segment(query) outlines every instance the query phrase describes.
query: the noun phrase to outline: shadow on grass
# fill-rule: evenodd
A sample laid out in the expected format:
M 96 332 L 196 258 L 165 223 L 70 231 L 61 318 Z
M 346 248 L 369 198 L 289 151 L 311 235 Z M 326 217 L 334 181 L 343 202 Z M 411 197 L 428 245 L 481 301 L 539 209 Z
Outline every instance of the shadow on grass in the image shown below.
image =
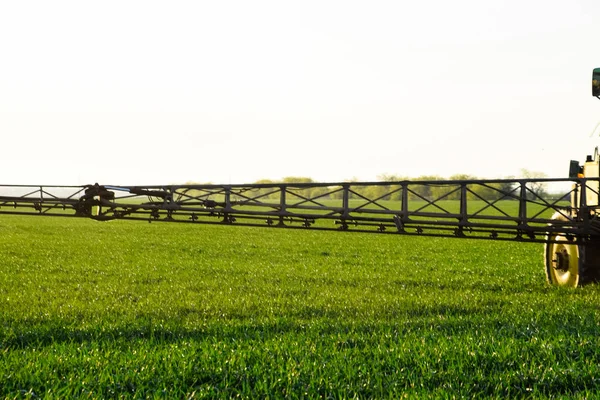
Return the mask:
M 19 349 L 48 346 L 63 343 L 149 341 L 165 344 L 187 341 L 204 341 L 208 340 L 229 341 L 241 340 L 252 341 L 266 341 L 285 336 L 307 336 L 321 337 L 347 335 L 366 337 L 391 334 L 395 337 L 435 335 L 449 337 L 471 336 L 476 331 L 477 335 L 503 340 L 527 340 L 535 336 L 541 340 L 562 337 L 599 337 L 600 330 L 594 313 L 582 315 L 575 313 L 546 313 L 542 318 L 533 318 L 526 315 L 520 317 L 514 314 L 492 319 L 482 310 L 469 305 L 433 305 L 416 309 L 390 311 L 383 315 L 367 317 L 343 315 L 318 309 L 305 309 L 293 316 L 265 318 L 255 318 L 231 317 L 225 320 L 208 320 L 190 328 L 193 323 L 158 318 L 154 315 L 143 316 L 130 321 L 125 320 L 113 325 L 92 326 L 88 328 L 75 327 L 78 321 L 68 320 L 53 320 L 30 322 L 6 319 L 2 322 L 3 328 L 0 332 L 0 349 Z
M 373 320 L 332 318 L 327 313 L 303 319 L 286 317 L 257 320 L 245 319 L 213 320 L 194 328 L 174 320 L 166 322 L 152 315 L 143 315 L 134 320 L 83 329 L 75 327 L 75 321 L 58 320 L 31 322 L 4 320 L 0 340 L 0 353 L 58 345 L 76 349 L 87 344 L 92 347 L 119 348 L 128 353 L 137 348 L 154 349 L 161 354 L 170 351 L 168 346 L 184 342 L 205 343 L 219 343 L 224 355 L 218 351 L 209 356 L 191 359 L 200 365 L 188 386 L 199 387 L 205 383 L 222 389 L 231 398 L 235 390 L 250 394 L 255 380 L 276 380 L 286 376 L 288 367 L 272 372 L 262 370 L 250 376 L 245 368 L 252 363 L 267 363 L 274 357 L 283 360 L 296 357 L 307 365 L 328 365 L 327 370 L 309 370 L 323 378 L 331 374 L 347 380 L 349 387 L 354 390 L 353 383 L 364 382 L 359 376 L 346 377 L 347 372 L 360 371 L 385 383 L 406 385 L 419 383 L 426 398 L 435 390 L 441 390 L 440 397 L 453 397 L 451 393 L 462 393 L 472 397 L 521 397 L 533 394 L 548 396 L 566 396 L 598 390 L 599 384 L 589 376 L 600 362 L 595 339 L 600 331 L 594 317 L 569 314 L 559 318 L 556 314 L 534 322 L 529 318 L 518 319 L 512 316 L 487 320 L 466 306 L 434 306 L 419 310 L 411 310 L 411 316 Z M 242 377 L 225 385 L 220 374 L 214 369 L 224 365 L 231 375 Z M 363 387 L 365 397 L 381 396 L 384 392 L 372 386 Z M 235 350 L 241 360 L 236 364 L 225 364 L 226 357 Z M 392 353 L 380 351 L 400 346 L 407 343 L 403 351 Z M 310 352 L 311 343 L 320 343 L 322 352 Z M 587 337 L 591 339 L 583 345 L 579 340 Z M 556 338 L 565 338 L 564 342 L 557 342 Z M 546 363 L 555 369 L 545 369 Z

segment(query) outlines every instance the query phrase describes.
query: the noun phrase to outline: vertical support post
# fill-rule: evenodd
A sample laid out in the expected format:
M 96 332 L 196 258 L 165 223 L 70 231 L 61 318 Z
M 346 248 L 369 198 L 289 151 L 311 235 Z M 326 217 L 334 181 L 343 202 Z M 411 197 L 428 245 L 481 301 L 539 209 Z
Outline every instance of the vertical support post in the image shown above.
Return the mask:
M 581 182 L 580 189 L 580 202 L 578 212 L 578 218 L 582 223 L 582 233 L 586 234 L 589 233 L 589 208 L 587 204 L 587 179 L 583 178 Z
M 342 210 L 341 223 L 340 229 L 344 230 L 348 230 L 347 220 L 349 216 L 349 184 L 343 184 Z
M 401 216 L 396 215 L 393 217 L 393 221 L 399 233 L 405 233 L 405 224 L 408 220 L 408 194 L 407 183 L 405 182 L 400 184 L 401 188 L 401 203 L 402 201 L 401 208 Z
M 39 211 L 40 215 L 42 213 L 42 209 L 41 205 L 43 204 L 44 200 L 44 195 L 43 188 L 44 187 L 40 186 L 40 206 Z
M 167 215 L 166 219 L 169 220 L 173 220 L 172 213 L 173 215 L 173 209 L 172 204 L 174 200 L 174 189 L 173 187 L 169 187 L 164 191 L 166 191 L 170 194 L 164 198 L 163 207 L 167 209 Z
M 230 210 L 231 206 L 231 189 L 228 185 L 224 187 L 225 191 L 225 210 L 228 211 Z
M 347 217 L 349 213 L 349 185 L 344 183 L 343 188 L 343 200 L 342 198 L 343 204 L 342 203 L 343 210 L 343 217 Z
M 228 223 L 232 223 L 234 219 L 230 216 L 231 206 L 231 187 L 229 186 L 224 186 L 225 193 L 224 198 L 225 196 L 225 202 L 224 217 L 223 222 Z
M 462 235 L 463 227 L 468 224 L 467 203 L 467 187 L 465 182 L 462 182 L 460 189 L 460 212 L 459 231 L 459 235 Z
M 519 209 L 519 224 L 518 229 L 522 229 L 527 227 L 527 190 L 526 181 L 519 181 L 520 186 Z M 517 236 L 521 236 L 520 232 Z
M 580 183 L 575 182 L 573 185 L 573 190 L 571 193 L 571 207 L 576 210 L 580 209 L 579 208 L 579 191 Z
M 285 226 L 284 220 L 284 216 L 287 212 L 286 199 L 286 194 L 287 186 L 285 185 L 281 185 L 280 188 L 280 195 L 279 216 L 279 221 L 278 226 Z
M 401 196 L 402 206 L 401 204 L 402 210 L 402 214 L 401 218 L 403 222 L 406 222 L 408 219 L 409 204 L 408 203 L 408 189 L 407 184 L 406 182 L 401 184 L 402 190 Z

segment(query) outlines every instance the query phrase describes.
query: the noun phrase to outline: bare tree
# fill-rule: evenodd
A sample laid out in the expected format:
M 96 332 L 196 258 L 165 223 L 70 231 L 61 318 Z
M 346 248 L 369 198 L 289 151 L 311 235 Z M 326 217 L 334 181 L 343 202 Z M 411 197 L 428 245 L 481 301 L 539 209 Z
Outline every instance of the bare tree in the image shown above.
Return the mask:
M 533 197 L 543 197 L 547 192 L 547 184 L 544 182 L 532 182 L 527 185 L 532 193 L 527 193 Z M 525 168 L 521 168 L 520 173 L 521 177 L 527 179 L 543 179 L 549 177 L 543 172 L 535 171 L 531 171 Z

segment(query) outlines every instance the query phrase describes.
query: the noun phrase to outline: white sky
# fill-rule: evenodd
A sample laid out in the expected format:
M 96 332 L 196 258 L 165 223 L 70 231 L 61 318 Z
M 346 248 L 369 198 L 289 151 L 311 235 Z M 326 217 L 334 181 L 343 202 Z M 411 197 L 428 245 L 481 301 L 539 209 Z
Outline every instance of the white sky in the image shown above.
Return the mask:
M 382 172 L 404 176 L 470 174 L 491 179 L 519 174 L 521 168 L 544 172 L 553 177 L 567 177 L 569 159 L 583 160 L 600 141 L 598 134 L 589 137 L 600 118 L 600 102 L 591 96 L 591 71 L 600 64 L 596 40 L 600 39 L 600 2 L 596 0 L 400 1 L 170 1 L 2 1 L 0 12 L 0 184 L 159 184 L 191 182 L 242 183 L 264 178 L 279 179 L 285 176 L 308 176 L 320 181 L 373 180 Z

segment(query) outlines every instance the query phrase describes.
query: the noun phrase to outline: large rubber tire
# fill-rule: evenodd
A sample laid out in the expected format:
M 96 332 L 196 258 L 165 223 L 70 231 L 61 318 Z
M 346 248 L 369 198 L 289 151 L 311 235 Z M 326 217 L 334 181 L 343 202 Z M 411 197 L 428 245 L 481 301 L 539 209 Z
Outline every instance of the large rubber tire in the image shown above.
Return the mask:
M 578 245 L 571 242 L 563 236 L 549 235 L 549 239 L 557 241 L 557 243 L 546 243 L 544 252 L 545 258 L 545 270 L 548 283 L 559 286 L 576 287 L 600 281 L 600 242 L 596 241 Z M 564 215 L 557 213 L 551 218 L 561 221 L 570 221 Z
M 579 246 L 580 280 L 580 286 L 590 283 L 596 283 L 600 282 L 600 242 L 596 240 Z

